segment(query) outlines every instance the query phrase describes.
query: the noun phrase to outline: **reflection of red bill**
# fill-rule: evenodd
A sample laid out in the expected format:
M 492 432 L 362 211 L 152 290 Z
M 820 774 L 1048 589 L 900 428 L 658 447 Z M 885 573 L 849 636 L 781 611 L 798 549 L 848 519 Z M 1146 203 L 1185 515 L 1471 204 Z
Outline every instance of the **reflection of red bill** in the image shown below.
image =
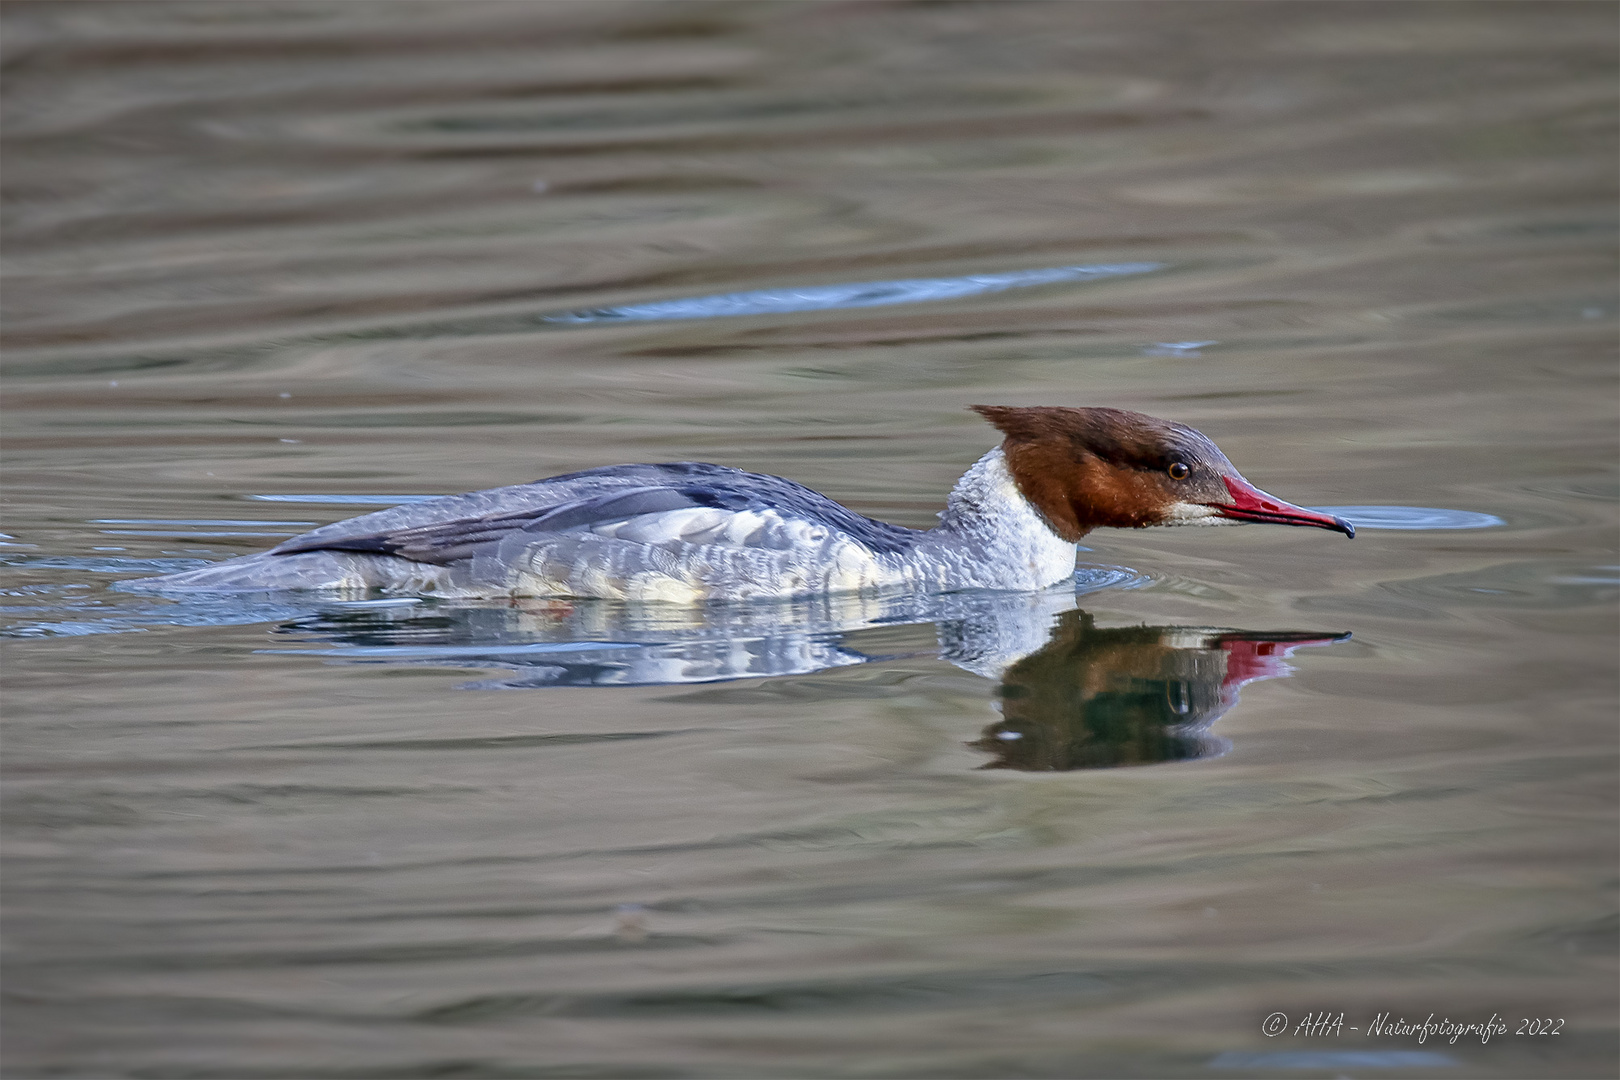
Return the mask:
M 1235 703 L 1237 691 L 1247 683 L 1263 679 L 1287 677 L 1293 671 L 1285 661 L 1296 648 L 1330 644 L 1348 639 L 1350 634 L 1330 635 L 1300 633 L 1296 634 L 1274 634 L 1263 637 L 1243 635 L 1222 636 L 1216 642 L 1226 654 L 1226 673 L 1222 683 L 1222 698 Z
M 1355 532 L 1354 526 L 1345 519 L 1321 513 L 1283 501 L 1255 487 L 1240 477 L 1225 475 L 1221 477 L 1231 496 L 1231 503 L 1212 505 L 1222 516 L 1239 521 L 1317 527 L 1338 531 L 1353 539 Z

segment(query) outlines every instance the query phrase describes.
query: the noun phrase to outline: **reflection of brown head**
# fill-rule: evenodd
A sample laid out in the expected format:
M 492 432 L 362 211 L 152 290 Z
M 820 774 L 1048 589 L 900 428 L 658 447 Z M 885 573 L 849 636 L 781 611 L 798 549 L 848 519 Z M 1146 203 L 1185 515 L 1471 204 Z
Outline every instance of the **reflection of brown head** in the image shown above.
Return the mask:
M 1009 470 L 1020 491 L 1064 540 L 1076 541 L 1096 527 L 1135 528 L 1158 525 L 1256 521 L 1327 528 L 1353 535 L 1354 529 L 1343 520 L 1286 503 L 1251 486 L 1208 437 L 1189 427 L 1138 413 L 1106 408 L 1023 407 L 970 405 L 1005 435 L 1002 447 Z
M 1285 675 L 1288 669 L 1278 662 L 1262 670 L 1249 658 L 1257 644 L 1277 643 L 1282 656 L 1290 646 L 1339 640 L 1339 636 L 1314 633 L 1253 634 L 1222 630 L 1143 626 L 1100 630 L 1084 611 L 1067 611 L 1060 616 L 1049 644 L 1007 669 L 1000 692 L 1002 719 L 970 746 L 998 755 L 986 768 L 1053 771 L 1135 765 L 1205 756 L 1224 744 L 1203 734 L 1203 730 L 1235 702 L 1238 685 L 1255 678 Z

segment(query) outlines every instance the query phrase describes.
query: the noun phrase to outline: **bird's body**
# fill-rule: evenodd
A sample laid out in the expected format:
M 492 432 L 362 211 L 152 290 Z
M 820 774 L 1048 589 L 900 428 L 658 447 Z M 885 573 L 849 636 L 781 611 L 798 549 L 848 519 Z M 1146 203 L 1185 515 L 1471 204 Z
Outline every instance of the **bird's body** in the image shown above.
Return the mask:
M 968 589 L 1030 590 L 1044 588 L 1072 575 L 1078 538 L 1099 525 L 1231 524 L 1258 519 L 1352 531 L 1344 522 L 1273 499 L 1246 484 L 1209 440 L 1189 428 L 1118 410 L 984 407 L 979 410 L 1008 435 L 957 482 L 935 529 L 917 530 L 875 521 L 791 480 L 702 463 L 609 466 L 523 484 L 394 507 L 313 530 L 264 553 L 133 584 L 161 591 L 341 590 L 465 597 L 583 597 L 688 603 L 895 589 L 941 592 Z

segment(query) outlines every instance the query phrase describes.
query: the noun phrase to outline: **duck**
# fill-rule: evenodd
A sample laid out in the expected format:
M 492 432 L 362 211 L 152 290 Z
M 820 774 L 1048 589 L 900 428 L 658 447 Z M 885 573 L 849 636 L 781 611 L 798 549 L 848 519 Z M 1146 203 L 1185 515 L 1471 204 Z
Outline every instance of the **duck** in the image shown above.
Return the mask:
M 793 480 L 701 462 L 613 465 L 513 485 L 397 506 L 317 528 L 262 552 L 171 575 L 123 583 L 138 592 L 222 592 L 313 590 L 471 598 L 558 598 L 697 603 L 882 591 L 1041 590 L 1073 577 L 1079 540 L 1097 528 L 1209 527 L 1259 523 L 1320 528 L 1355 536 L 1351 522 L 1278 499 L 1248 482 L 1208 437 L 1186 425 L 1109 407 L 970 405 L 1003 436 L 955 483 L 935 528 L 913 529 L 868 518 Z

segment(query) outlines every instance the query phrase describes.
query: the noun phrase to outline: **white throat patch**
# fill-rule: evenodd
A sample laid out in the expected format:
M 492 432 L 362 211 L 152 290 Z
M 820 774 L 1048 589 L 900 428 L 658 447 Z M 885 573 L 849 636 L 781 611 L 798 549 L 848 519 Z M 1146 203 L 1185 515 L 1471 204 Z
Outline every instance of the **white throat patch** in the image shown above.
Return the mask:
M 1244 522 L 1221 515 L 1216 508 L 1203 504 L 1184 502 L 1171 504 L 1159 526 L 1223 526 L 1246 524 Z

